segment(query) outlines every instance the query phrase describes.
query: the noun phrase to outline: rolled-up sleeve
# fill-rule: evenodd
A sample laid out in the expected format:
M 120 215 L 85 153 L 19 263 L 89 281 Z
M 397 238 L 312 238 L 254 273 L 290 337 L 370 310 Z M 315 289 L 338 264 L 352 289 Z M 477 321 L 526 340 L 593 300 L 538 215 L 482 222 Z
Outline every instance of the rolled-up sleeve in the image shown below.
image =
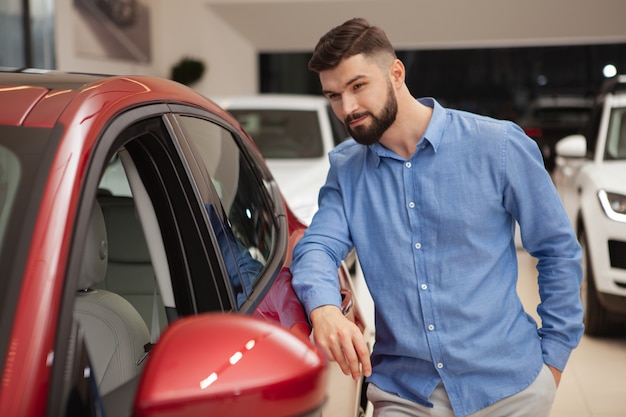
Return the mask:
M 511 125 L 506 143 L 504 163 L 505 204 L 517 219 L 524 248 L 538 260 L 537 265 L 540 302 L 537 310 L 542 322 L 539 331 L 541 337 L 544 362 L 559 369 L 563 369 L 572 351 L 578 344 L 583 332 L 583 314 L 580 296 L 580 287 L 582 279 L 581 250 L 572 227 L 556 190 L 547 171 L 530 165 L 534 164 L 543 165 L 540 152 L 534 141 L 528 138 L 518 126 Z

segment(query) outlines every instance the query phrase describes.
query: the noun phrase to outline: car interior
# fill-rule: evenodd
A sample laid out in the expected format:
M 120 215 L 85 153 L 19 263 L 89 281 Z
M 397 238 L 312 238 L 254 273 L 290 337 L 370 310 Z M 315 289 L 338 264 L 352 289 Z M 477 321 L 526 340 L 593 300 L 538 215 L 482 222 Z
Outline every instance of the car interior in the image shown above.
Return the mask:
M 159 288 L 156 284 L 154 270 L 145 238 L 136 210 L 134 202 L 131 197 L 100 194 L 96 200 L 102 209 L 108 238 L 109 256 L 106 278 L 95 288 L 101 288 L 122 295 L 136 308 L 146 323 L 151 325 L 154 319 L 152 314 L 159 314 L 156 318 L 159 330 L 163 328 L 167 322 L 165 311 Z
M 79 288 L 76 298 L 74 312 L 81 325 L 90 354 L 94 375 L 101 395 L 106 395 L 139 375 L 151 347 L 158 339 L 160 333 L 168 324 L 162 288 L 171 289 L 171 285 L 158 286 L 150 252 L 133 198 L 125 195 L 115 195 L 109 189 L 100 188 L 93 206 L 81 272 Z M 173 296 L 169 296 L 170 311 L 175 311 Z M 157 228 L 153 228 L 153 234 L 160 234 Z M 167 275 L 167 267 L 160 270 Z
M 217 290 L 211 280 L 214 273 L 200 283 L 194 300 L 204 305 L 180 307 L 176 302 L 174 293 L 190 283 L 183 283 L 182 274 L 175 283 L 172 275 L 172 249 L 166 250 L 163 219 L 157 219 L 158 209 L 162 215 L 167 209 L 155 207 L 154 196 L 148 193 L 145 176 L 140 175 L 136 156 L 132 157 L 127 147 L 132 145 L 132 140 L 116 152 L 101 178 L 92 211 L 88 241 L 85 247 L 79 289 L 76 295 L 74 312 L 81 326 L 92 363 L 92 369 L 101 395 L 106 395 L 123 386 L 140 374 L 151 347 L 157 342 L 162 331 L 179 316 L 198 311 L 230 309 L 235 300 L 240 307 L 251 293 L 254 282 L 244 282 L 246 267 L 253 262 L 256 266 L 249 278 L 257 279 L 272 246 L 258 248 L 250 229 L 251 225 L 260 224 L 255 218 L 254 201 L 241 176 L 242 170 L 238 148 L 223 128 L 217 128 L 211 133 L 218 139 L 203 147 L 195 147 L 193 155 L 206 189 L 216 192 L 222 207 L 207 207 L 209 224 L 222 224 L 212 218 L 216 210 L 223 210 L 228 213 L 234 230 L 215 229 L 215 247 L 227 251 L 221 254 L 226 265 L 229 257 L 236 260 L 230 263 L 235 275 L 224 265 L 230 277 L 236 276 L 242 281 L 239 290 L 234 286 L 234 298 L 227 305 L 215 300 Z M 201 124 L 191 117 L 188 121 L 189 132 L 205 134 L 213 124 Z M 175 226 L 191 231 L 199 226 L 190 219 L 190 223 Z M 242 262 L 237 256 L 245 252 L 249 255 Z M 202 196 L 204 201 L 217 201 L 212 196 Z M 187 251 L 196 247 L 186 239 Z M 195 276 L 207 276 L 207 272 L 198 272 Z
M 79 282 L 79 290 L 75 301 L 74 312 L 80 323 L 87 341 L 95 378 L 102 396 L 133 378 L 141 372 L 142 358 L 150 341 L 150 333 L 145 322 L 137 310 L 130 302 L 120 295 L 96 286 L 104 281 L 107 275 L 108 259 L 108 242 L 104 216 L 99 204 L 95 202 L 93 206 Z

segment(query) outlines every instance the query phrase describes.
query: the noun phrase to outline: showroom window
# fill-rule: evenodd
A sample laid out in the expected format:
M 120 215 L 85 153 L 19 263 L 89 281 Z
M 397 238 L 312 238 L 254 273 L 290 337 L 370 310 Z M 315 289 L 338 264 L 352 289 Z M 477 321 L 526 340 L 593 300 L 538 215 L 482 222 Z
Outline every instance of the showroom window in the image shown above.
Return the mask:
M 54 69 L 56 64 L 54 53 L 54 0 L 3 0 L 0 4 L 0 67 Z

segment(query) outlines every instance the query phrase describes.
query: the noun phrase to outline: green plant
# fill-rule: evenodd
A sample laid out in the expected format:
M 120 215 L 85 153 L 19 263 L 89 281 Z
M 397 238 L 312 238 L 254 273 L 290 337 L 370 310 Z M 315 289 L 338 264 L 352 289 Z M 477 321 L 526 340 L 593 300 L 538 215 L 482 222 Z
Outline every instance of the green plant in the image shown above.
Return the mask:
M 185 57 L 179 61 L 179 63 L 172 67 L 171 75 L 171 79 L 188 86 L 200 80 L 205 70 L 205 64 L 201 61 L 195 58 Z

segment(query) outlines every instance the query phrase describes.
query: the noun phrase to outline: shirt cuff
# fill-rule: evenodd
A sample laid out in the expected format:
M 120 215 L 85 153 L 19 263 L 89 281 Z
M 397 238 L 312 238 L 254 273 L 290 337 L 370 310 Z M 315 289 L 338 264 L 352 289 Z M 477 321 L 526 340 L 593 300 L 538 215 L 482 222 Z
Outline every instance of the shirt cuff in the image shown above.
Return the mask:
M 567 363 L 572 352 L 572 349 L 564 346 L 560 343 L 556 341 L 544 338 L 542 340 L 542 345 L 543 359 L 544 363 L 558 369 L 558 370 L 563 371 Z

